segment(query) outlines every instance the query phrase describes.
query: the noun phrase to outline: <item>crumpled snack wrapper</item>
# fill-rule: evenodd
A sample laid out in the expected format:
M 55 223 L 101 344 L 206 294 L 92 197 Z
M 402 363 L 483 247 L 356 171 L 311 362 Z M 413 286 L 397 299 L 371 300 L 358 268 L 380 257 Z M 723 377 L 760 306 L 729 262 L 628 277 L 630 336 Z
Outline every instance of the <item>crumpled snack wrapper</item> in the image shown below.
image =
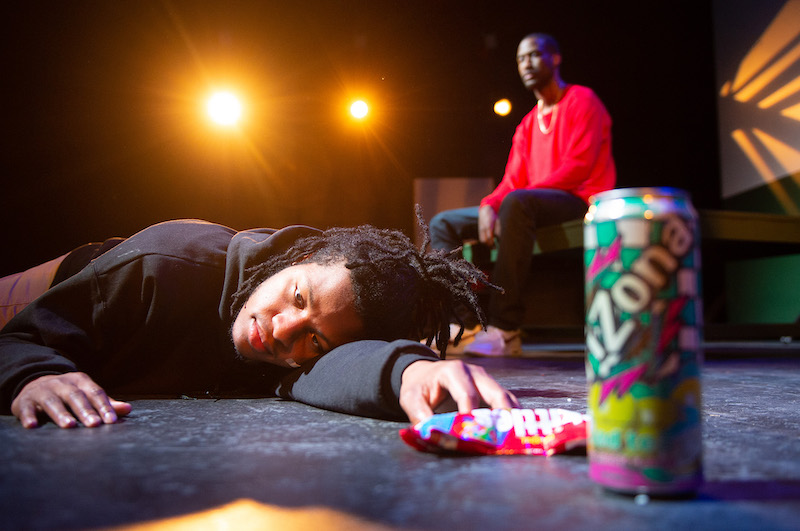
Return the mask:
M 495 409 L 479 408 L 465 414 L 454 412 L 435 415 L 408 428 L 400 430 L 401 439 L 419 451 L 434 453 L 450 453 L 480 455 L 553 455 L 586 446 L 588 416 L 563 409 Z

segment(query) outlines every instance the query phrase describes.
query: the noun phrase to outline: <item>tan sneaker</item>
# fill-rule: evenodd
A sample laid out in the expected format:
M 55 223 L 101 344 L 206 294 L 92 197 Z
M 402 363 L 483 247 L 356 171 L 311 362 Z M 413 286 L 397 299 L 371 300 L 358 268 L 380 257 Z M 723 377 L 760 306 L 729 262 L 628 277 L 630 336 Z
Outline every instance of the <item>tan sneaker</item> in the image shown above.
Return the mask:
M 458 345 L 454 345 L 454 340 L 460 329 L 459 325 L 455 324 L 450 324 L 450 338 L 447 346 L 446 355 L 459 355 L 464 353 L 465 347 L 473 341 L 475 337 L 482 329 L 480 324 L 479 324 L 472 328 L 465 328 Z M 439 350 L 435 340 L 434 340 L 430 348 L 439 354 Z M 423 345 L 427 340 L 422 340 Z
M 522 353 L 521 333 L 520 330 L 506 331 L 493 326 L 489 326 L 486 331 L 477 333 L 472 341 L 468 344 L 464 350 L 464 354 L 468 356 L 491 357 L 520 357 Z

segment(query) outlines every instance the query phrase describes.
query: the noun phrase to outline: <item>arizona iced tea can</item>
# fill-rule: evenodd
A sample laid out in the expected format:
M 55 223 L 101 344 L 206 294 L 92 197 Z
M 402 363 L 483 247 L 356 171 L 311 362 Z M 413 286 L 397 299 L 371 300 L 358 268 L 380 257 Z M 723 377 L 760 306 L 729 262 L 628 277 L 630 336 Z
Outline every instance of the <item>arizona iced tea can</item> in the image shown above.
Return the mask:
M 698 219 L 687 192 L 669 188 L 632 188 L 607 191 L 593 197 L 584 222 L 584 248 L 586 311 L 586 367 L 588 386 L 589 437 L 587 441 L 590 477 L 602 486 L 615 491 L 635 494 L 668 495 L 692 494 L 702 481 L 701 398 L 700 372 L 702 361 L 701 340 L 702 308 Z

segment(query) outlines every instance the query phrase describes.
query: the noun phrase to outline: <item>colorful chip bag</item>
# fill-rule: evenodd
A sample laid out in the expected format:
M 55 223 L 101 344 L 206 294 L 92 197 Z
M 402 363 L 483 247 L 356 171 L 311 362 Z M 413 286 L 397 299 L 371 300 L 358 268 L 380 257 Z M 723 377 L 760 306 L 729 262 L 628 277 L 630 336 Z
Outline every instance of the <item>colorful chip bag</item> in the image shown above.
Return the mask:
M 553 455 L 586 446 L 588 416 L 563 409 L 494 409 L 480 408 L 465 414 L 454 412 L 435 415 L 408 428 L 400 430 L 401 439 L 419 451 L 435 453 L 454 453 L 480 455 Z

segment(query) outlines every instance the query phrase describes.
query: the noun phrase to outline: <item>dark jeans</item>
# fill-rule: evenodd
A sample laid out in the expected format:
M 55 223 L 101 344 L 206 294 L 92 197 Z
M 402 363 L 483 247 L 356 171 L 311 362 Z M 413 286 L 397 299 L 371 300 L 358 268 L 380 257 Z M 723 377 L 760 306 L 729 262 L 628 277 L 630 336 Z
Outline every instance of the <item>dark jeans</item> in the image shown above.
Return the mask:
M 587 206 L 582 199 L 562 190 L 548 189 L 523 189 L 510 192 L 503 201 L 498 214 L 501 236 L 497 257 L 492 274 L 492 282 L 504 288 L 505 294 L 493 292 L 491 296 L 488 319 L 490 324 L 505 330 L 520 329 L 525 311 L 525 302 L 522 296 L 523 288 L 530 269 L 537 228 L 561 223 L 568 220 L 580 218 L 585 214 Z M 477 239 L 478 206 L 445 211 L 435 215 L 430 224 L 431 246 L 435 249 L 452 250 L 461 245 L 464 240 Z

